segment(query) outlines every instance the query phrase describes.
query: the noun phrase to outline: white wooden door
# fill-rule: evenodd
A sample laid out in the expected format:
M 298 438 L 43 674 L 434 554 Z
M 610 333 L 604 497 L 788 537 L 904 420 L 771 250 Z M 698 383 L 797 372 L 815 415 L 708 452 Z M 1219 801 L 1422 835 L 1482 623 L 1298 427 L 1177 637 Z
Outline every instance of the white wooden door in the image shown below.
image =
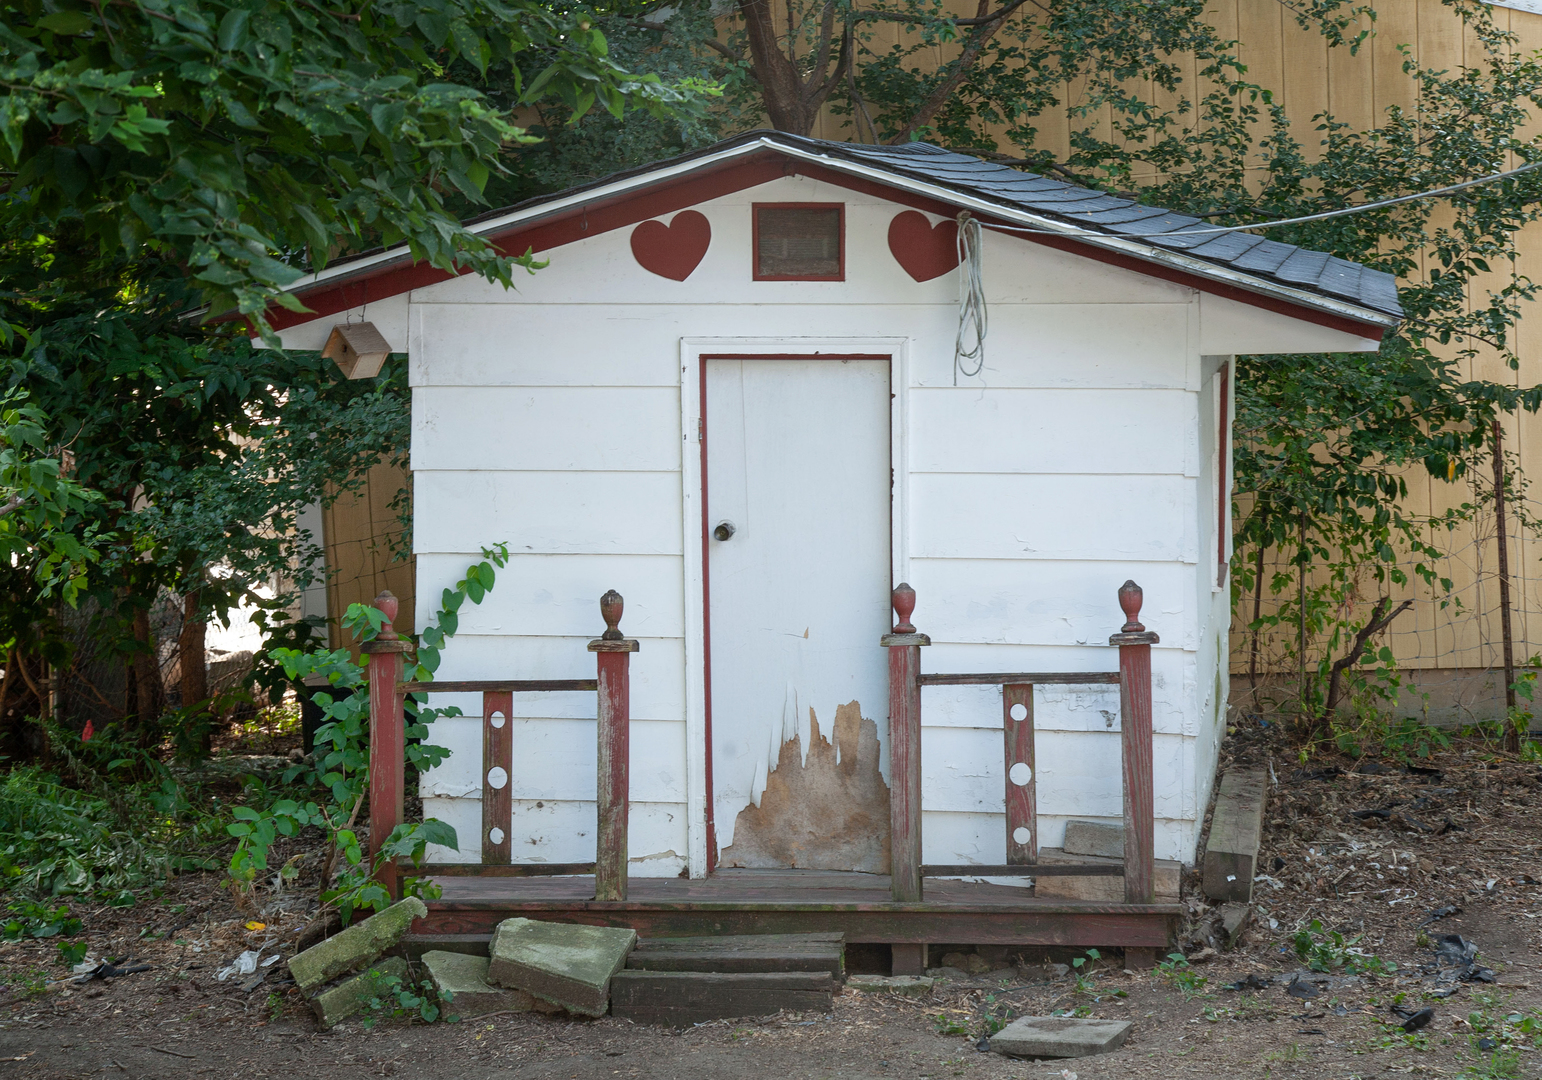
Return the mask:
M 728 865 L 792 865 L 881 870 L 847 848 L 873 847 L 881 825 L 883 858 L 887 858 L 887 793 L 878 771 L 887 749 L 887 657 L 878 640 L 890 627 L 890 379 L 888 359 L 705 359 L 706 508 L 712 794 L 718 849 Z M 835 741 L 837 708 L 845 718 Z M 840 838 L 842 830 L 864 836 Z

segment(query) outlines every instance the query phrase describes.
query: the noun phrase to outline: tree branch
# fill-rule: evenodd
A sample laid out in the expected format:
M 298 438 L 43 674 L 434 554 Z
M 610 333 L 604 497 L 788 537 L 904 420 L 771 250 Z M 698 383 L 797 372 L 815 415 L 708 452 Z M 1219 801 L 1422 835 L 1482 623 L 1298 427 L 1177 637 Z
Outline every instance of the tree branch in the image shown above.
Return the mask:
M 700 43 L 736 62 L 743 62 L 744 57 L 716 38 L 704 38 Z M 661 34 L 671 33 L 667 24 L 651 23 L 641 19 L 623 19 L 625 25 Z
M 1323 712 L 1318 720 L 1319 724 L 1326 723 L 1331 717 L 1337 705 L 1342 674 L 1358 661 L 1371 637 L 1383 630 L 1400 614 L 1413 606 L 1413 600 L 1405 600 L 1389 614 L 1384 614 L 1391 597 L 1382 597 L 1377 601 L 1366 624 L 1356 635 L 1350 651 L 1332 664 Z
M 18 494 L 13 496 L 3 504 L 0 504 L 0 517 L 4 517 L 14 511 L 25 501 L 24 496 Z
M 929 122 L 948 100 L 970 71 L 985 46 L 1003 24 L 1007 17 L 1029 1 L 1015 0 L 988 17 L 986 11 L 989 0 L 981 0 L 976 27 L 959 58 L 955 61 L 953 72 L 938 85 L 928 99 L 900 132 L 890 140 L 890 145 L 906 142 L 916 130 Z
M 1023 6 L 1023 2 L 1016 2 L 993 13 L 972 18 L 955 19 L 936 16 L 921 16 L 911 13 L 901 13 L 867 9 L 852 11 L 851 18 L 855 21 L 885 21 L 918 24 L 945 23 L 962 27 L 974 27 L 988 25 L 1004 18 Z M 1026 0 L 1047 13 L 1050 9 L 1036 0 Z

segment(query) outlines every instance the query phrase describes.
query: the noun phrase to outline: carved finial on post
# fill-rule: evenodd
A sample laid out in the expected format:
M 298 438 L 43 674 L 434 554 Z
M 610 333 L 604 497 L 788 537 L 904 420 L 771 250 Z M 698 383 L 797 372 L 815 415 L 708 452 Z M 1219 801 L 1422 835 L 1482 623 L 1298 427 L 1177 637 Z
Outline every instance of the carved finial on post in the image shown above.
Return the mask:
M 624 610 L 624 599 L 616 590 L 610 589 L 602 596 L 600 602 L 601 613 L 607 629 L 601 634 L 601 641 L 623 641 L 623 635 L 618 626 Z
M 1138 620 L 1143 601 L 1143 589 L 1132 580 L 1128 580 L 1118 589 L 1118 597 L 1121 608 L 1126 616 L 1126 621 L 1121 629 L 1121 633 L 1139 633 L 1145 631 L 1145 626 Z
M 399 600 L 390 592 L 386 590 L 379 593 L 372 605 L 384 614 L 385 620 L 378 635 L 379 640 L 394 640 L 399 637 L 392 624 L 399 614 Z
M 891 603 L 898 620 L 892 631 L 897 634 L 916 634 L 916 629 L 910 620 L 916 604 L 916 592 L 911 586 L 902 582 L 893 589 L 891 595 Z

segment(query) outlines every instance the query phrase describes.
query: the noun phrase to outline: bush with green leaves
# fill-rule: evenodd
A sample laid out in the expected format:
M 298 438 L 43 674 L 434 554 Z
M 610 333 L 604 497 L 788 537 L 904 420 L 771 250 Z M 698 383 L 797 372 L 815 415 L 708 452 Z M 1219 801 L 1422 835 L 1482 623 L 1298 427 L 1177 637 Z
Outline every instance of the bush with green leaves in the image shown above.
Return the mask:
M 419 863 L 429 843 L 458 849 L 454 828 L 436 819 L 401 823 L 383 840 L 372 865 L 354 827 L 369 791 L 369 694 L 366 668 L 353 661 L 348 650 L 278 650 L 272 654 L 292 682 L 324 675 L 328 688 L 311 695 L 324 714 L 310 761 L 286 770 L 283 780 L 319 794 L 312 800 L 281 797 L 262 807 L 237 807 L 228 832 L 238 840 L 229 863 L 230 879 L 240 893 L 251 896 L 260 873 L 269 869 L 269 851 L 280 837 L 293 837 L 308 826 L 325 834 L 329 846 L 321 877 L 321 901 L 337 908 L 346 924 L 358 909 L 381 910 L 392 902 L 389 893 L 375 880 L 380 867 L 393 858 Z M 443 591 L 439 610 L 420 636 L 415 660 L 406 674 L 409 681 L 431 681 L 448 639 L 458 630 L 458 612 L 467 599 L 478 605 L 496 582 L 496 569 L 508 562 L 507 544 L 483 549 L 483 561 L 471 565 L 456 585 Z M 435 718 L 462 715 L 457 707 L 438 709 L 428 706 L 426 695 L 417 694 L 407 700 L 406 763 L 419 772 L 443 763 L 450 751 L 426 742 Z M 386 621 L 384 613 L 369 605 L 352 604 L 342 622 L 362 644 L 378 637 Z M 400 884 L 404 895 L 438 896 L 436 885 L 408 875 Z

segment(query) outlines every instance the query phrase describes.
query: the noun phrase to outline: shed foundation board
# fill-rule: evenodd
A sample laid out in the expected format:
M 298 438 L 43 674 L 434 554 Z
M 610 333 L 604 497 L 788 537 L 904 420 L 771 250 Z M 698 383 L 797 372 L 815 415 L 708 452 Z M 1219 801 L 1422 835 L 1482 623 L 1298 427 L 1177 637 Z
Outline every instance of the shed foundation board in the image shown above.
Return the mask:
M 626 970 L 618 973 L 612 981 L 612 1014 L 635 1022 L 674 1026 L 682 1026 L 717 1019 L 767 1015 L 783 1011 L 829 1013 L 836 983 L 827 972 L 722 973 Z
M 813 972 L 825 971 L 838 981 L 843 975 L 844 935 L 836 933 L 724 935 L 703 937 L 643 939 L 627 958 L 628 970 L 762 973 L 786 971 Z
M 1205 851 L 1203 869 L 1203 887 L 1207 896 L 1218 902 L 1246 902 L 1250 900 L 1258 850 L 1261 842 L 1262 819 L 1267 797 L 1267 780 L 1263 770 L 1244 770 L 1232 769 L 1223 776 L 1217 795 Z

